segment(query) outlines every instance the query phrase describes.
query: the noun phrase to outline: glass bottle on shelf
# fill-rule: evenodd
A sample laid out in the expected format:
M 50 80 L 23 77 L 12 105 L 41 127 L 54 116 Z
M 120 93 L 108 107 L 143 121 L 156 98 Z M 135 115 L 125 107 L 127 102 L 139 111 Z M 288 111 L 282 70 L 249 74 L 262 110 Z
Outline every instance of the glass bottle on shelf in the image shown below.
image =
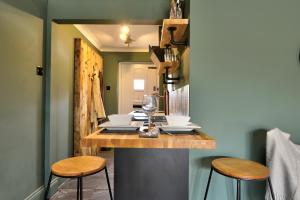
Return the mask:
M 184 0 L 171 0 L 170 3 L 170 9 L 169 18 L 172 19 L 182 19 L 183 17 L 183 12 Z
M 182 19 L 182 15 L 183 17 L 182 12 L 182 4 L 181 0 L 177 0 L 176 5 L 176 18 L 178 19 Z
M 177 10 L 175 0 L 171 0 L 170 3 L 170 11 L 169 18 L 171 19 L 175 19 L 177 17 L 176 12 L 176 8 Z
M 170 62 L 172 58 L 172 55 L 171 48 L 168 47 L 164 49 L 164 57 L 165 61 L 164 59 L 165 62 Z

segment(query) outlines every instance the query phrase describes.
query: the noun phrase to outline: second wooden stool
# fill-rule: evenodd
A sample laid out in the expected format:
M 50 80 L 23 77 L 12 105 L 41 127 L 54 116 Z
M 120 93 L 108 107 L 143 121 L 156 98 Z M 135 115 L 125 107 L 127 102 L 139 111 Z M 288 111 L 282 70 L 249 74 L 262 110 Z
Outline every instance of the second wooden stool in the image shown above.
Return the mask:
M 215 171 L 225 176 L 236 179 L 237 181 L 237 200 L 241 200 L 241 180 L 251 181 L 258 180 L 267 180 L 268 183 L 270 188 L 272 199 L 275 200 L 275 199 L 271 182 L 269 175 L 270 173 L 268 168 L 258 163 L 253 161 L 240 159 L 236 158 L 220 158 L 212 161 L 212 163 L 208 181 L 205 194 L 204 200 L 206 200 L 213 171 Z
M 77 178 L 77 199 L 83 200 L 83 191 L 82 193 L 83 187 L 82 178 L 86 176 L 92 175 L 97 173 L 103 170 L 104 168 L 110 196 L 110 200 L 113 200 L 108 174 L 106 166 L 106 161 L 104 158 L 93 156 L 77 156 L 79 157 L 74 157 L 65 159 L 57 162 L 52 165 L 48 183 L 47 188 L 45 194 L 45 200 L 49 199 L 48 198 L 48 193 L 49 191 L 52 178 L 53 175 L 64 178 Z

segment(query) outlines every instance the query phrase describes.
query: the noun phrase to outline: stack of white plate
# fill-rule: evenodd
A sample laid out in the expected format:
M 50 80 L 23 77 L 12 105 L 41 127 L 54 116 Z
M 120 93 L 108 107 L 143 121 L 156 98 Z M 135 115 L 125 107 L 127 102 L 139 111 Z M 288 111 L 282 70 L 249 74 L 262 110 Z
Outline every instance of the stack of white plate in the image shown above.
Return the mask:
M 168 115 L 170 116 L 166 116 L 167 122 L 167 124 L 163 123 L 162 124 L 160 127 L 163 131 L 175 131 L 173 132 L 180 131 L 191 131 L 195 129 L 199 129 L 202 128 L 198 125 L 191 122 L 189 122 L 190 118 L 189 116 L 184 116 L 172 115 Z
M 106 122 L 99 125 L 99 127 L 104 128 L 108 130 L 120 130 L 118 131 L 125 130 L 123 131 L 130 130 L 137 130 L 141 125 L 142 127 L 143 123 L 141 120 L 140 122 L 136 121 L 131 121 L 132 117 L 132 115 L 122 114 L 114 114 L 108 116 L 109 121 Z

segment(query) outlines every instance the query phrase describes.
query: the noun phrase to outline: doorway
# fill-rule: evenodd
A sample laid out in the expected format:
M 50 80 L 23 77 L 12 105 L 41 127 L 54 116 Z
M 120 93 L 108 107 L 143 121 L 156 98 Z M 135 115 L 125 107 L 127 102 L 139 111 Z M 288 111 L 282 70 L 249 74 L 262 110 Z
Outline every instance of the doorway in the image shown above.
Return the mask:
M 147 62 L 140 63 L 134 62 L 119 62 L 119 71 L 118 94 L 118 114 L 127 114 L 133 111 L 141 109 L 142 105 L 143 96 L 146 94 L 158 93 L 159 85 L 159 79 L 157 73 L 158 73 L 157 68 L 153 63 Z

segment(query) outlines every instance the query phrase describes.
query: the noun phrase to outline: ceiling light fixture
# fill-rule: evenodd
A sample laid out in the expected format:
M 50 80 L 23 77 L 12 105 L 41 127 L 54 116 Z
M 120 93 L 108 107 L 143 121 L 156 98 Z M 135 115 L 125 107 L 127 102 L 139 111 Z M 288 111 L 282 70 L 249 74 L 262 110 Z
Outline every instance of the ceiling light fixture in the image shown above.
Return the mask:
M 130 31 L 128 26 L 127 25 L 123 25 L 121 28 L 121 33 L 128 34 L 129 34 L 129 30 Z
M 130 31 L 129 27 L 127 25 L 123 25 L 122 27 L 121 25 L 120 31 L 120 35 L 119 35 L 121 40 L 123 40 L 126 45 L 129 46 L 129 44 L 133 42 L 134 41 L 131 37 L 129 33 Z
M 124 41 L 125 41 L 128 36 L 127 34 L 121 33 L 120 34 L 120 39 Z

